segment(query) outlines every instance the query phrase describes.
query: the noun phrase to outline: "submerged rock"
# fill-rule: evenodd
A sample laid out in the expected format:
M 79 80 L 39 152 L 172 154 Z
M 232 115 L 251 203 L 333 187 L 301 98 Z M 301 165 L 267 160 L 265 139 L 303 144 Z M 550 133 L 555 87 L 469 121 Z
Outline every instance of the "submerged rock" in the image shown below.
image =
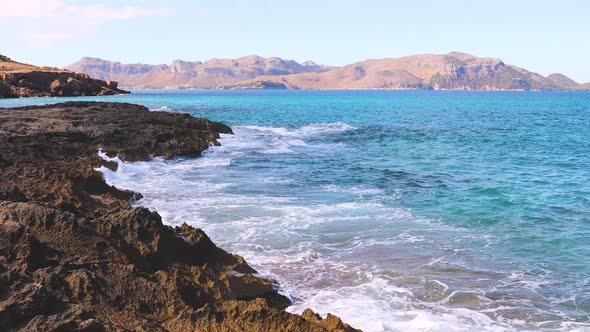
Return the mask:
M 184 224 L 175 228 L 163 225 L 159 215 L 144 208 L 132 208 L 128 201 L 139 194 L 109 186 L 96 168 L 106 162 L 96 155 L 99 147 L 112 156 L 117 155 L 125 161 L 146 160 L 153 155 L 169 158 L 180 155 L 198 155 L 212 144 L 218 144 L 219 133 L 231 133 L 231 129 L 222 124 L 181 114 L 149 111 L 141 105 L 84 102 L 0 110 L 0 330 L 45 331 L 311 331 L 356 331 L 333 315 L 323 319 L 309 309 L 301 316 L 284 312 L 290 300 L 276 292 L 273 282 L 259 277 L 243 258 L 218 248 L 203 231 Z

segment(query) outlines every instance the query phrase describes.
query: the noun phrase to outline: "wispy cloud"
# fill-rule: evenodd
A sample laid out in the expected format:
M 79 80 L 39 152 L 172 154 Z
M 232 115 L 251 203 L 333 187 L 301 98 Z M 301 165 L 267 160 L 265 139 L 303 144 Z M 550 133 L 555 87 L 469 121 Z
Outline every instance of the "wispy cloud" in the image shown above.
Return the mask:
M 132 5 L 107 6 L 100 4 L 92 4 L 82 5 L 60 0 L 0 0 L 0 18 L 16 18 L 33 19 L 38 23 L 41 19 L 53 22 L 59 22 L 58 27 L 48 31 L 32 31 L 24 32 L 23 36 L 30 46 L 46 47 L 73 38 L 83 30 L 90 30 L 110 21 L 118 21 L 131 20 L 146 17 L 164 16 L 171 13 L 172 9 L 168 7 L 147 7 Z
M 161 7 L 151 8 L 138 6 L 128 5 L 113 7 L 108 7 L 101 4 L 83 5 L 67 3 L 61 0 L 28 0 L 24 1 L 4 0 L 0 0 L 0 17 L 42 18 L 57 19 L 61 20 L 65 19 L 82 20 L 86 19 L 102 21 L 119 20 L 127 20 L 141 17 L 160 16 L 169 14 L 172 10 L 168 7 Z
M 60 32 L 32 32 L 24 34 L 24 37 L 26 41 L 28 46 L 35 47 L 45 47 L 57 44 L 61 42 L 66 41 L 75 37 L 74 33 Z

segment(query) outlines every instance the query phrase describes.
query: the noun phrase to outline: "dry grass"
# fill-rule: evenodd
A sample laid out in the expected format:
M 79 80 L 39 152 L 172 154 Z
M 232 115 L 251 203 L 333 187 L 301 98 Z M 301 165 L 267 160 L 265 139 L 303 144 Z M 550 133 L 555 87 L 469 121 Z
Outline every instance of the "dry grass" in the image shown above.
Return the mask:
M 53 67 L 41 67 L 33 65 L 15 62 L 6 57 L 2 56 L 2 57 L 10 60 L 11 61 L 3 61 L 5 60 L 0 61 L 0 72 L 11 72 L 30 71 L 34 70 L 54 72 L 60 72 L 65 70 Z

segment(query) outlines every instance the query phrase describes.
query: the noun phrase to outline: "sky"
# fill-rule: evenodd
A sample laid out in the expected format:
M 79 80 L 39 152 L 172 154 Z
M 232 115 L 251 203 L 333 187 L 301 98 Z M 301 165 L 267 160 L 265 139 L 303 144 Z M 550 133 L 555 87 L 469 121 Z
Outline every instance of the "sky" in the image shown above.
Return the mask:
M 378 0 L 313 0 L 284 1 L 256 0 L 172 0 L 162 1 L 142 0 L 0 0 L 0 30 L 2 34 L 0 53 L 21 62 L 62 67 L 88 56 L 130 63 L 162 64 L 178 59 L 194 61 L 212 58 L 232 58 L 253 54 L 279 57 L 301 61 L 309 60 L 328 65 L 344 65 L 371 58 L 386 58 L 425 53 L 444 53 L 460 51 L 478 56 L 500 58 L 504 61 L 546 75 L 558 71 L 580 82 L 590 82 L 590 1 L 586 0 L 494 0 L 416 0 L 412 1 Z

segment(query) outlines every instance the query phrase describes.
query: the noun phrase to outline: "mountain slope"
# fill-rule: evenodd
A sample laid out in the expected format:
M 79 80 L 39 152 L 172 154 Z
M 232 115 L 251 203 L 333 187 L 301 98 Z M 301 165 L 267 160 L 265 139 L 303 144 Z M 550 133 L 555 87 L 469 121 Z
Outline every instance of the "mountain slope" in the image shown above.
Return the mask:
M 566 76 L 562 74 L 558 73 L 555 73 L 548 76 L 547 75 L 547 79 L 553 83 L 559 86 L 573 88 L 580 86 L 578 83 Z
M 205 62 L 191 62 L 176 60 L 170 65 L 123 64 L 94 58 L 85 58 L 65 68 L 75 71 L 87 73 L 105 79 L 115 79 L 125 86 L 143 88 L 163 88 L 167 87 L 188 88 L 270 89 L 414 89 L 489 90 L 571 90 L 588 89 L 588 86 L 581 85 L 561 74 L 555 74 L 545 77 L 516 66 L 506 64 L 499 59 L 477 57 L 464 53 L 452 52 L 448 54 L 424 54 L 397 58 L 371 59 L 340 67 L 330 67 L 318 65 L 312 62 L 298 63 L 294 61 L 277 58 L 264 58 L 254 55 L 236 59 L 212 59 Z
M 178 87 L 205 88 L 215 88 L 266 75 L 284 75 L 308 72 L 321 72 L 330 69 L 309 61 L 301 64 L 291 60 L 285 60 L 276 57 L 266 58 L 253 55 L 235 59 L 213 59 L 203 62 L 191 62 L 180 60 L 176 60 L 170 65 L 123 64 L 119 62 L 113 62 L 95 58 L 85 58 L 65 68 L 77 72 L 83 72 L 103 79 L 116 80 L 124 86 L 146 88 Z

